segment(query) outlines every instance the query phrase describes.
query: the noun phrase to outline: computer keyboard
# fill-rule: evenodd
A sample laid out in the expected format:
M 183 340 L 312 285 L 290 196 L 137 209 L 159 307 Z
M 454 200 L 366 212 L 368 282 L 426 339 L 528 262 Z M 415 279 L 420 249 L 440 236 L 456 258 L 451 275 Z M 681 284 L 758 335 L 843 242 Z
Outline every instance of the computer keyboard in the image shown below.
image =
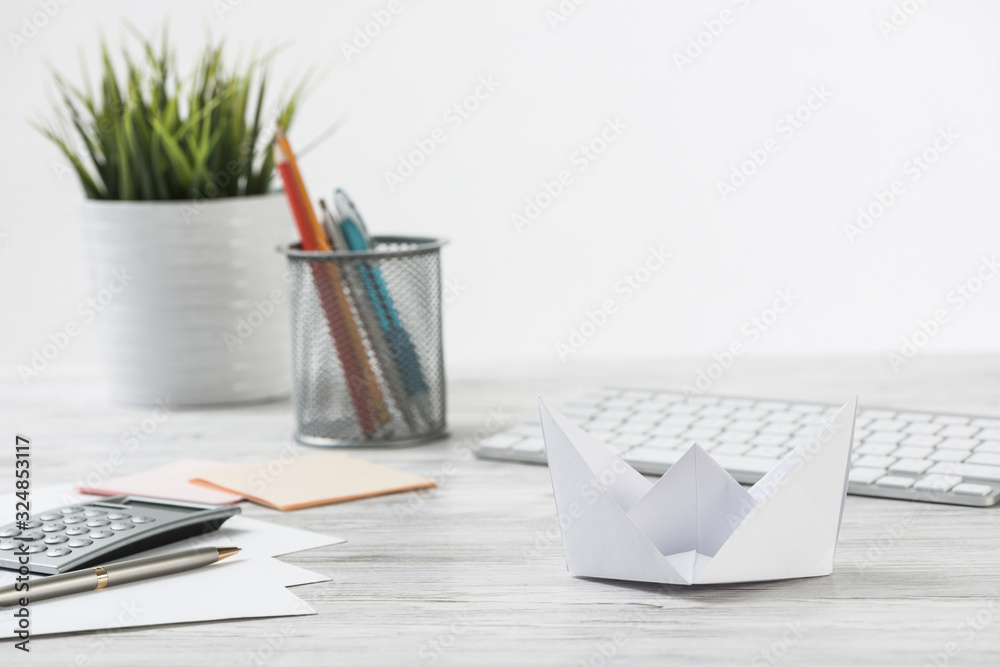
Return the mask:
M 686 396 L 671 392 L 608 388 L 591 391 L 561 407 L 561 411 L 643 474 L 660 475 L 676 462 L 690 445 L 697 441 L 739 482 L 752 485 L 767 473 L 784 455 L 811 434 L 838 406 L 802 402 L 761 400 L 716 396 Z M 855 430 L 853 459 L 847 492 L 857 495 L 982 507 L 1000 503 L 1000 419 L 951 414 L 859 408 Z M 516 425 L 483 441 L 475 453 L 482 458 L 545 464 L 545 451 L 539 422 Z

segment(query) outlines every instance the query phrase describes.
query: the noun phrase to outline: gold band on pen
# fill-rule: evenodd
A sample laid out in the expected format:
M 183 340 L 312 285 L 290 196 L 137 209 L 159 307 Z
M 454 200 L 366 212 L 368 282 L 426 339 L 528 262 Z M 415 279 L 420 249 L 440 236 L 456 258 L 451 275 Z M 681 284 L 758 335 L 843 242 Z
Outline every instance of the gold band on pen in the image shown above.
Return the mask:
M 98 566 L 93 568 L 94 572 L 98 575 L 98 580 L 96 588 L 93 590 L 100 590 L 107 587 L 109 582 L 108 574 L 105 568 L 100 566 Z

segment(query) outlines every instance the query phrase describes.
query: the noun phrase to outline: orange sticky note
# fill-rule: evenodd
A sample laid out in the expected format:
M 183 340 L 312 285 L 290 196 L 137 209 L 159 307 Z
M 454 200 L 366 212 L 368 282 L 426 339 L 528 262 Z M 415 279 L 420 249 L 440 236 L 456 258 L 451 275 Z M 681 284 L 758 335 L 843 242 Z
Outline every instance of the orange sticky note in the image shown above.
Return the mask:
M 289 510 L 403 491 L 437 486 L 433 480 L 336 453 L 327 453 L 285 460 L 281 459 L 202 470 L 191 481 L 243 496 L 255 502 L 281 510 Z

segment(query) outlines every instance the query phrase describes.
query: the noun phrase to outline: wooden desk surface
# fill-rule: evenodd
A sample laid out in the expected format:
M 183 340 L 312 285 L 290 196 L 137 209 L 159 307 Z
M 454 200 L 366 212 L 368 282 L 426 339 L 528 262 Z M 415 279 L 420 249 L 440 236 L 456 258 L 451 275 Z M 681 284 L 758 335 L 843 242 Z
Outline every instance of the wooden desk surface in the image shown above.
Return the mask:
M 696 364 L 662 361 L 629 375 L 597 379 L 456 381 L 449 387 L 451 438 L 416 448 L 356 451 L 357 456 L 437 478 L 438 489 L 283 513 L 248 504 L 246 515 L 345 537 L 348 543 L 288 556 L 283 560 L 326 574 L 332 582 L 293 589 L 319 612 L 315 616 L 209 623 L 34 639 L 27 660 L 0 642 L 1 664 L 88 665 L 417 665 L 526 664 L 607 665 L 630 664 L 1000 665 L 1000 510 L 922 504 L 848 496 L 834 575 L 804 580 L 694 588 L 606 582 L 573 578 L 566 573 L 547 470 L 539 466 L 481 461 L 470 456 L 467 445 L 499 416 L 508 424 L 532 417 L 536 394 L 562 400 L 585 388 L 605 383 L 675 388 L 691 380 Z M 239 462 L 275 457 L 285 448 L 311 453 L 316 450 L 291 445 L 292 418 L 288 402 L 232 409 L 176 411 L 133 451 L 121 444 L 121 434 L 150 415 L 150 410 L 109 405 L 94 373 L 58 373 L 54 370 L 26 386 L 18 380 L 0 384 L 6 430 L 32 437 L 35 485 L 79 480 L 118 449 L 122 475 L 190 455 Z M 996 359 L 919 359 L 897 376 L 881 358 L 776 362 L 745 359 L 712 389 L 725 394 L 838 402 L 859 391 L 863 404 L 1000 415 Z M 4 456 L 0 478 L 10 481 L 10 464 Z

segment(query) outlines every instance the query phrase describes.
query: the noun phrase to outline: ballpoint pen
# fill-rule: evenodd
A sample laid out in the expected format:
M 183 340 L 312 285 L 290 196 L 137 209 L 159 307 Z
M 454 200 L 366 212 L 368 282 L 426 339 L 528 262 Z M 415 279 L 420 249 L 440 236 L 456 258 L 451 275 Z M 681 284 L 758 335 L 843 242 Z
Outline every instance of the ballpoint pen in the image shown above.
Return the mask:
M 112 586 L 191 570 L 215 563 L 235 554 L 241 550 L 236 547 L 202 547 L 193 549 L 88 568 L 72 572 L 34 579 L 0 589 L 0 607 L 16 606 L 48 599 L 103 589 Z

